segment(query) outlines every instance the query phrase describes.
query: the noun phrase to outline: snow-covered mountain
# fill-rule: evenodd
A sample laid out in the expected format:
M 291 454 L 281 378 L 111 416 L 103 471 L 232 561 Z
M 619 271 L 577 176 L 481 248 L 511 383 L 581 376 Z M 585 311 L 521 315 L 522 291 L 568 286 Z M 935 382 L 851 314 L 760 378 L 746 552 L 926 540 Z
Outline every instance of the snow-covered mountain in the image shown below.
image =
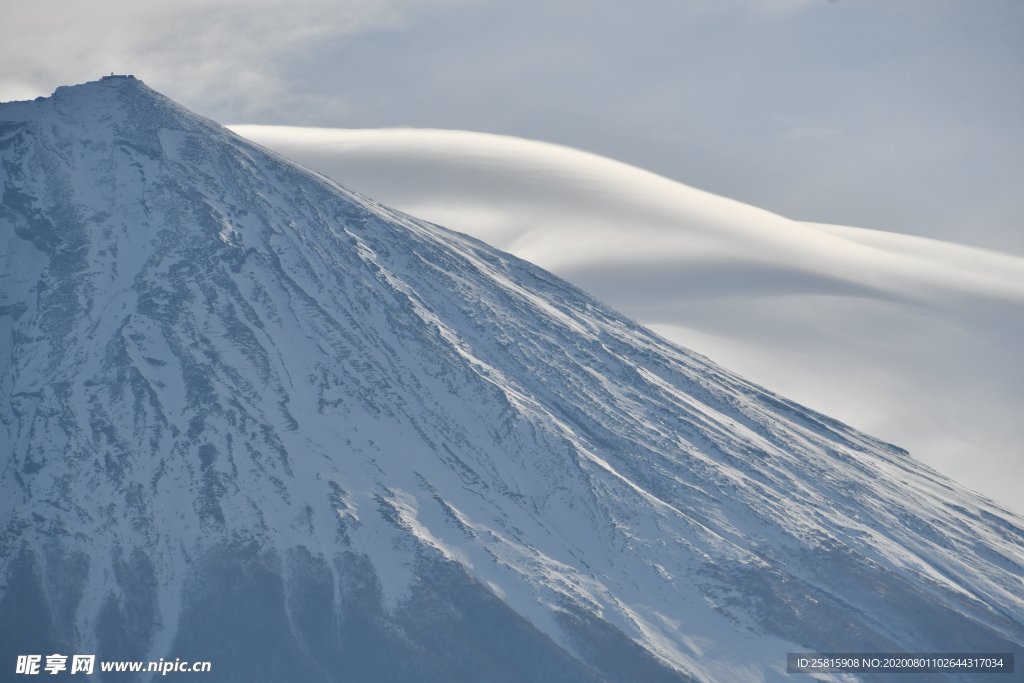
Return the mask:
M 0 106 L 0 173 L 3 268 L 0 274 L 0 449 L 2 460 L 0 663 L 26 652 L 96 652 L 100 658 L 212 660 L 217 681 L 435 680 L 440 681 L 749 681 L 785 679 L 786 651 L 1012 651 L 1024 644 L 1024 520 L 963 489 L 896 448 L 779 397 L 654 334 L 535 266 L 474 240 L 378 205 L 198 117 L 128 77 L 57 89 L 51 98 Z

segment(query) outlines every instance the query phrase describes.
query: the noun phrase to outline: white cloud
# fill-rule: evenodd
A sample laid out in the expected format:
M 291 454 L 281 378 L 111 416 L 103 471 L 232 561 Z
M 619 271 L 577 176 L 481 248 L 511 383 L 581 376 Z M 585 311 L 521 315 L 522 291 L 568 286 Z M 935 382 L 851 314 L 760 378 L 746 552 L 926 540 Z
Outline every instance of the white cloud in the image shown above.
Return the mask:
M 1019 419 L 1024 372 L 1018 346 L 1024 335 L 1024 259 L 921 238 L 854 228 L 806 224 L 700 191 L 622 163 L 559 146 L 494 135 L 438 130 L 353 130 L 236 126 L 238 132 L 399 209 L 482 238 L 562 275 L 654 329 L 787 396 L 910 449 L 913 455 L 965 484 L 1019 509 L 1018 482 L 1024 478 L 1024 423 Z

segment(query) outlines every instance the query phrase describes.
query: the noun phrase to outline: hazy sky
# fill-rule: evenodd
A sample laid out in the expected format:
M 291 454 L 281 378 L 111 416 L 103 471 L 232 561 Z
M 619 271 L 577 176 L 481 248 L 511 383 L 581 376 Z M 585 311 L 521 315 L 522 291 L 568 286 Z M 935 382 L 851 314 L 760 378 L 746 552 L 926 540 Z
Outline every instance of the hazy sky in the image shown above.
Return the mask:
M 892 229 L 1024 253 L 1024 3 L 1020 0 L 656 0 L 627 3 L 563 0 L 489 2 L 474 0 L 236 0 L 138 3 L 122 1 L 16 3 L 6 0 L 0 25 L 0 96 L 2 100 L 49 94 L 56 85 L 94 79 L 106 71 L 131 72 L 187 106 L 222 122 L 361 127 L 412 126 L 496 132 L 556 142 L 619 159 L 696 186 L 801 219 Z

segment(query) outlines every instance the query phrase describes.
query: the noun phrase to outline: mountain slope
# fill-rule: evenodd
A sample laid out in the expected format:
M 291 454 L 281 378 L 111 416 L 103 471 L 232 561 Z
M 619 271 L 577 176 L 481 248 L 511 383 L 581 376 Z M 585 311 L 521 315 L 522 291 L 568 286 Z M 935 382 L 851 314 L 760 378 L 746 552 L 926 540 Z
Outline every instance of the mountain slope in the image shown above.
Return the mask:
M 1022 507 L 1017 482 L 1024 477 L 1024 423 L 1019 419 L 1024 369 L 1018 346 L 1024 335 L 1024 258 L 896 233 L 804 223 L 696 189 L 621 162 L 548 143 L 466 131 L 399 129 L 332 129 L 233 125 L 232 130 L 393 207 L 479 238 L 565 278 L 672 341 L 700 351 L 745 377 L 900 447 L 963 484 L 1013 509 Z
M 786 650 L 1010 650 L 1024 642 L 1024 522 L 912 460 L 903 452 L 761 389 L 623 318 L 558 278 L 482 243 L 380 206 L 257 147 L 175 105 L 134 79 L 118 78 L 58 90 L 49 99 L 0 107 L 3 268 L 2 343 L 3 525 L 2 659 L 24 652 L 96 651 L 101 657 L 211 659 L 219 680 L 782 680 Z

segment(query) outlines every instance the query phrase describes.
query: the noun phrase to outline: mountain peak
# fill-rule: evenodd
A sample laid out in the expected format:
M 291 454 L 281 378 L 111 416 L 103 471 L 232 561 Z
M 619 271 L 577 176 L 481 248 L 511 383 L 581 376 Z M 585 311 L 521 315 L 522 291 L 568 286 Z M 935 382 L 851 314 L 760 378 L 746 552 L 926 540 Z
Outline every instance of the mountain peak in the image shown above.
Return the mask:
M 150 88 L 141 80 L 132 75 L 110 74 L 95 80 L 72 85 L 60 86 L 56 88 L 51 96 L 58 99 L 76 97 L 107 97 L 129 93 L 136 95 L 160 95 L 156 91 Z
M 60 86 L 56 90 L 104 87 L 132 87 L 145 86 L 144 82 L 136 77 L 132 74 L 118 74 L 111 72 L 110 74 L 102 76 L 98 79 L 68 86 Z
M 48 97 L 40 97 L 30 101 L 4 103 L 0 104 L 0 121 L 11 124 L 47 122 L 80 138 L 84 136 L 92 140 L 135 139 L 155 134 L 160 128 L 213 132 L 222 129 L 219 125 L 195 114 L 147 85 L 141 80 L 130 74 L 110 74 L 93 81 L 59 87 Z
M 115 74 L 111 73 L 98 79 L 77 84 L 58 86 L 50 96 L 42 96 L 29 100 L 6 102 L 0 102 L 0 110 L 27 109 L 26 105 L 52 104 L 59 101 L 64 102 L 74 101 L 92 106 L 104 101 L 111 103 L 117 98 L 127 95 L 136 96 L 146 96 L 169 103 L 173 102 L 148 86 L 140 79 L 131 74 Z

